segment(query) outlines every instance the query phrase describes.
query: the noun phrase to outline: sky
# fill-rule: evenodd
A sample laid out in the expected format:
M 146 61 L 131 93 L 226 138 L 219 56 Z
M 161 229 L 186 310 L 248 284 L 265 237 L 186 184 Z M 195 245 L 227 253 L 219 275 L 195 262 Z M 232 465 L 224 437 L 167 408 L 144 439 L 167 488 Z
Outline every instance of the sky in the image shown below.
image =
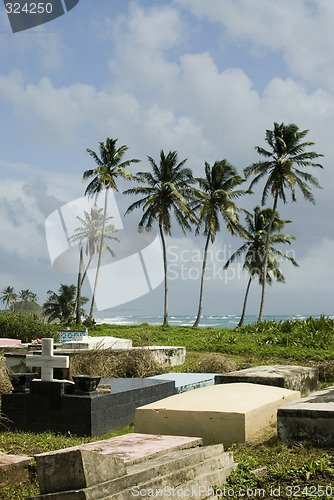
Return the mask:
M 299 269 L 282 261 L 281 268 L 287 281 L 284 285 L 275 283 L 267 290 L 265 314 L 333 314 L 334 253 L 333 208 L 334 108 L 334 4 L 331 0 L 100 0 L 81 0 L 70 12 L 44 25 L 13 34 L 4 7 L 0 6 L 0 211 L 0 290 L 10 285 L 17 291 L 30 288 L 43 304 L 49 290 L 57 291 L 61 283 L 76 284 L 76 269 L 67 274 L 52 267 L 45 232 L 45 221 L 50 214 L 64 205 L 82 197 L 87 184 L 82 183 L 83 172 L 95 166 L 85 148 L 97 151 L 99 143 L 109 137 L 118 139 L 117 145 L 128 145 L 127 157 L 142 160 L 130 170 L 149 170 L 148 155 L 159 161 L 160 150 L 176 152 L 196 176 L 203 176 L 205 162 L 227 159 L 242 175 L 243 169 L 260 159 L 253 146 L 265 146 L 265 130 L 273 128 L 274 122 L 294 123 L 302 130 L 309 130 L 307 140 L 314 142 L 313 150 L 324 155 L 321 159 L 324 169 L 312 169 L 323 189 L 314 189 L 315 205 L 305 202 L 297 191 L 297 203 L 279 203 L 278 210 L 282 218 L 291 220 L 285 231 L 297 239 L 286 250 L 299 262 Z M 199 291 L 199 273 L 205 238 L 190 232 L 186 238 L 175 225 L 172 236 L 167 239 L 169 263 L 169 311 L 171 315 L 194 315 L 197 311 Z M 239 264 L 223 273 L 224 260 L 244 242 L 239 238 L 230 236 L 223 226 L 210 250 L 207 279 L 205 283 L 203 315 L 240 314 L 247 279 Z M 162 284 L 143 296 L 98 314 L 109 316 L 122 314 L 161 315 L 163 311 L 163 288 Z M 116 200 L 122 218 L 131 200 L 121 192 L 131 186 L 131 182 L 120 182 Z M 261 201 L 262 184 L 250 195 L 237 202 L 250 211 Z M 258 314 L 260 287 L 253 283 L 247 313 Z M 139 210 L 124 219 L 136 225 L 142 215 Z M 119 284 L 111 281 L 110 288 L 116 291 Z M 87 282 L 83 293 L 92 294 Z

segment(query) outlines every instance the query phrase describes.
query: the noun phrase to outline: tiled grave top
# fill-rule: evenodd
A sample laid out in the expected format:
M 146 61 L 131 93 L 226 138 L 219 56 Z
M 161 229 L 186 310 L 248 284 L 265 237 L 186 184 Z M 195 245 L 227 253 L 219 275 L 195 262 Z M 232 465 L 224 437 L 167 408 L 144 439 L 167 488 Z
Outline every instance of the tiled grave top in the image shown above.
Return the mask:
M 215 378 L 216 384 L 221 384 L 237 382 L 246 382 L 287 388 L 287 389 L 300 391 L 303 397 L 318 389 L 318 370 L 312 367 L 308 367 L 288 365 L 269 365 L 267 366 L 259 366 L 218 375 Z
M 132 390 L 136 390 L 144 387 L 148 387 L 162 384 L 169 381 L 165 380 L 157 380 L 146 378 L 101 378 L 99 385 L 110 385 L 110 392 L 115 393 L 127 391 Z
M 158 375 L 152 377 L 148 377 L 148 379 L 161 380 L 171 380 L 175 382 L 176 392 L 180 393 L 184 392 L 198 388 L 207 386 L 214 385 L 215 381 L 215 374 L 211 373 L 181 373 L 172 372 Z
M 60 343 L 71 341 L 74 341 L 77 336 L 85 335 L 88 333 L 85 331 L 71 331 L 68 330 L 64 331 L 58 331 L 58 332 L 60 336 Z
M 135 433 L 131 433 L 125 435 L 81 445 L 38 455 L 36 456 L 43 456 L 62 453 L 77 449 L 92 451 L 120 458 L 127 464 L 131 464 L 139 462 L 149 457 L 155 457 L 174 451 L 200 446 L 203 439 L 195 437 L 155 435 Z

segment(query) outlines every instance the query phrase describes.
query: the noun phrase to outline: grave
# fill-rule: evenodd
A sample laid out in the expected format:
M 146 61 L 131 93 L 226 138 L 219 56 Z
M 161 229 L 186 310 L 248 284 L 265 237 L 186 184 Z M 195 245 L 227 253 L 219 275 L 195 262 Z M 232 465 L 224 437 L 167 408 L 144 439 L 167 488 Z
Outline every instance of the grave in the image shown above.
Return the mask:
M 318 368 L 287 365 L 271 365 L 269 366 L 259 366 L 237 371 L 216 375 L 215 382 L 217 384 L 233 383 L 242 382 L 266 385 L 280 387 L 301 392 L 301 396 L 305 396 L 318 389 Z
M 88 350 L 97 349 L 115 349 L 113 350 L 125 349 L 127 350 L 132 348 L 132 341 L 128 339 L 122 339 L 108 336 L 104 337 L 92 337 L 86 335 L 82 336 L 75 336 L 75 339 L 72 341 L 66 341 L 62 343 L 62 349 L 73 350 L 84 349 Z
M 21 340 L 17 339 L 1 338 L 0 339 L 0 347 L 5 347 L 19 345 L 21 344 Z
M 300 392 L 276 387 L 245 383 L 231 383 L 211 386 L 197 389 L 170 397 L 142 407 L 137 408 L 135 416 L 135 431 L 141 433 L 200 436 L 205 445 L 221 443 L 227 448 L 232 444 L 251 440 L 277 420 L 277 407 L 300 398 Z
M 35 379 L 29 382 L 29 386 L 20 379 L 20 385 L 10 393 L 3 394 L 1 408 L 3 420 L 2 426 L 6 428 L 34 432 L 50 431 L 63 433 L 70 432 L 78 435 L 99 436 L 113 429 L 118 429 L 133 423 L 136 406 L 141 406 L 176 393 L 174 381 L 160 381 L 144 379 L 102 379 L 102 384 L 109 384 L 112 390 L 102 394 L 97 392 L 96 386 L 101 377 L 79 376 L 75 378 L 75 384 L 67 380 L 53 380 L 53 369 L 68 365 L 68 356 L 55 356 L 52 351 L 53 339 L 43 339 L 41 355 L 27 355 L 27 364 L 34 367 L 41 367 L 41 380 Z M 22 374 L 28 379 L 30 374 Z
M 215 374 L 209 373 L 183 373 L 171 372 L 169 373 L 148 377 L 149 379 L 158 380 L 174 380 L 175 384 L 176 393 L 181 393 L 202 387 L 210 386 L 215 384 Z
M 318 391 L 309 396 L 290 403 L 283 406 L 278 410 L 277 425 L 278 439 L 279 443 L 289 446 L 299 443 L 308 443 L 315 447 L 326 448 L 334 448 L 334 386 Z
M 4 488 L 4 487 L 17 484 L 22 481 L 29 479 L 29 470 L 28 468 L 29 464 L 33 462 L 33 457 L 20 456 L 16 455 L 12 455 L 0 453 L 0 488 Z
M 36 456 L 37 471 L 41 494 L 33 499 L 38 500 L 62 500 L 66 498 L 99 499 L 143 497 L 151 496 L 158 497 L 171 496 L 203 499 L 214 495 L 213 484 L 224 484 L 229 474 L 236 467 L 231 454 L 224 452 L 223 445 L 201 446 L 202 442 L 201 438 L 141 434 L 136 433 L 43 454 Z

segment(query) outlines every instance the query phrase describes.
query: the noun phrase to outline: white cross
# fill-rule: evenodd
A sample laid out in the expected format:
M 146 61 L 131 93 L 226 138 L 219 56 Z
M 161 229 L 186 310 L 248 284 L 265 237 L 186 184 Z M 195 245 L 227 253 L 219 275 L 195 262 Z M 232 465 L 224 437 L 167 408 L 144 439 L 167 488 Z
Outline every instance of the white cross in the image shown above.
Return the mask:
M 41 367 L 41 381 L 53 381 L 53 372 L 54 368 L 69 368 L 69 356 L 55 356 L 53 353 L 53 338 L 42 338 L 42 355 L 26 355 L 26 365 L 29 367 Z

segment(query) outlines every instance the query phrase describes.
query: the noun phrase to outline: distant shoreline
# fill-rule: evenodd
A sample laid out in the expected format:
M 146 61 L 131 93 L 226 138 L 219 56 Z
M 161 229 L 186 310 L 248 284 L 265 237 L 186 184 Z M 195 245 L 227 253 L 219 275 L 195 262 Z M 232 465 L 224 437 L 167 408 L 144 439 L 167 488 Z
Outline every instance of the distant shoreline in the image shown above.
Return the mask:
M 163 322 L 163 316 L 145 315 L 117 315 L 113 316 L 100 313 L 99 316 L 95 316 L 96 323 L 99 324 L 107 323 L 108 324 L 129 326 L 147 323 L 152 326 L 160 326 Z M 213 328 L 217 329 L 222 328 L 235 328 L 238 324 L 240 319 L 240 315 L 212 315 L 210 316 L 203 316 L 199 326 L 201 328 Z M 195 316 L 175 316 L 171 315 L 169 318 L 169 326 L 192 326 L 196 318 Z M 274 321 L 278 322 L 288 320 L 304 320 L 312 315 L 295 315 L 268 315 L 263 318 L 264 321 Z M 257 315 L 246 315 L 244 325 L 256 323 L 257 319 Z M 319 318 L 320 314 L 311 316 L 315 318 Z M 327 317 L 334 318 L 334 315 L 324 315 Z

